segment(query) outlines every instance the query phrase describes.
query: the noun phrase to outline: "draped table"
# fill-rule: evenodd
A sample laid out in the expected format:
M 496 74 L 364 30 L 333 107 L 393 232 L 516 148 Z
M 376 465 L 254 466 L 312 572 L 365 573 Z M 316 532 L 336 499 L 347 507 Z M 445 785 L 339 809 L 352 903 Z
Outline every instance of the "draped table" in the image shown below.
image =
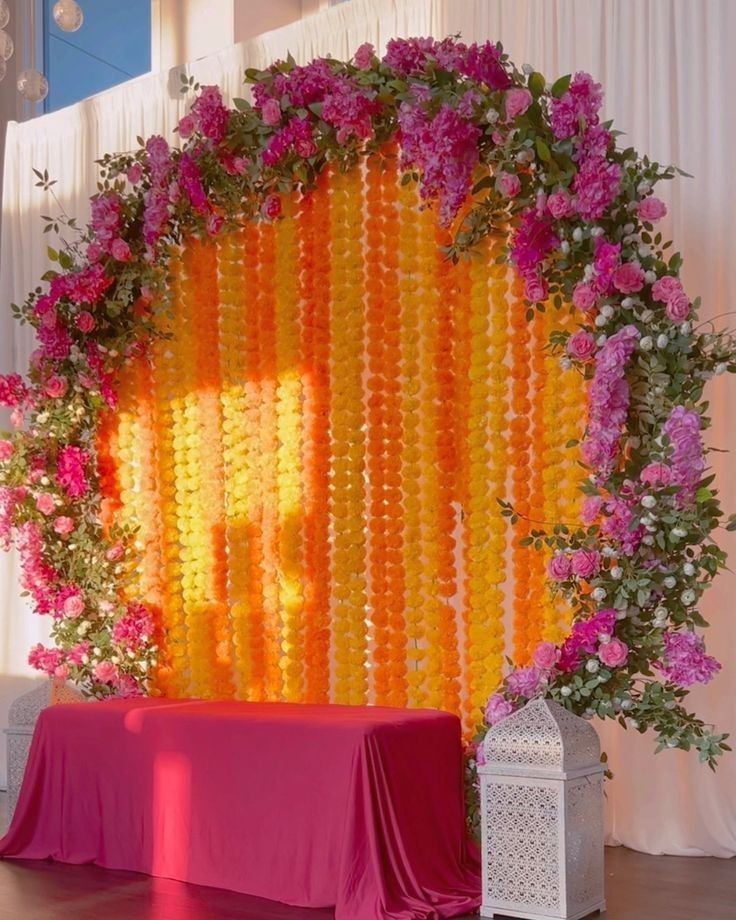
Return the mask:
M 454 715 L 428 710 L 220 701 L 142 699 L 55 706 L 44 710 L 37 724 L 19 802 L 9 832 L 0 842 L 0 856 L 85 862 L 228 889 L 304 907 L 335 907 L 337 918 L 441 918 L 469 912 L 481 903 L 478 855 L 465 836 L 460 723 Z

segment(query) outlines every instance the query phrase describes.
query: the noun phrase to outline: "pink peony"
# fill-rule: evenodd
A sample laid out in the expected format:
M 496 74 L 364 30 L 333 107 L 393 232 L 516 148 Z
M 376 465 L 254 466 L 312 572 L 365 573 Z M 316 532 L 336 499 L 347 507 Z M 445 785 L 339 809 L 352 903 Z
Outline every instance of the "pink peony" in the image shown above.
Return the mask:
M 278 217 L 281 213 L 282 206 L 280 197 L 275 194 L 269 194 L 264 200 L 261 206 L 260 213 L 265 217 L 272 220 Z
M 569 356 L 580 361 L 585 361 L 590 359 L 596 352 L 596 343 L 593 335 L 585 331 L 579 331 L 570 336 L 567 343 L 566 351 Z
M 548 293 L 548 286 L 544 279 L 532 276 L 526 279 L 525 284 L 525 296 L 527 300 L 534 302 L 544 301 Z
M 189 114 L 181 118 L 178 125 L 178 132 L 181 138 L 185 139 L 190 137 L 194 132 L 196 125 L 195 118 Z
M 360 45 L 355 54 L 353 59 L 356 67 L 361 70 L 367 70 L 372 67 L 375 56 L 375 50 L 373 45 L 367 42 Z
M 547 641 L 543 641 L 538 644 L 534 652 L 533 657 L 534 664 L 539 668 L 543 670 L 549 670 L 555 666 L 559 657 L 559 651 L 557 647 L 554 643 Z
M 55 498 L 49 493 L 44 492 L 38 495 L 35 502 L 37 510 L 46 516 L 50 515 L 55 510 Z
M 143 170 L 140 163 L 135 163 L 127 170 L 127 178 L 130 183 L 134 185 L 138 183 L 141 179 L 143 174 Z
M 581 549 L 576 551 L 572 556 L 571 569 L 573 574 L 581 578 L 588 579 L 597 575 L 600 569 L 600 555 L 597 551 Z
M 571 576 L 572 566 L 570 558 L 563 553 L 556 553 L 550 560 L 547 571 L 550 578 L 556 581 L 563 581 Z
M 613 274 L 612 281 L 615 288 L 622 293 L 627 294 L 635 293 L 641 290 L 644 285 L 644 270 L 638 265 L 631 262 L 626 262 L 615 270 Z
M 111 245 L 111 254 L 114 259 L 121 262 L 128 262 L 131 257 L 131 251 L 128 243 L 120 238 L 116 238 Z
M 664 202 L 655 197 L 649 197 L 639 203 L 637 211 L 638 215 L 642 221 L 649 222 L 654 222 L 664 217 L 667 213 L 667 208 Z
M 562 219 L 571 216 L 574 212 L 574 208 L 572 199 L 569 193 L 564 189 L 560 189 L 550 194 L 547 199 L 546 206 L 549 211 L 556 220 Z
M 76 325 L 79 330 L 85 334 L 90 332 L 96 327 L 96 321 L 93 315 L 88 311 L 82 311 L 78 316 L 76 320 Z
M 15 448 L 12 442 L 7 440 L 0 440 L 0 462 L 8 461 L 13 456 Z
M 590 311 L 596 304 L 598 297 L 597 293 L 590 284 L 584 283 L 578 283 L 573 290 L 572 300 L 575 307 L 586 313 Z
M 683 292 L 682 284 L 678 277 L 666 275 L 658 279 L 652 286 L 652 296 L 654 300 L 666 303 L 675 295 Z
M 601 496 L 589 496 L 584 499 L 582 506 L 581 513 L 582 520 L 586 525 L 590 525 L 600 516 L 603 503 Z
M 277 124 L 281 121 L 281 108 L 278 100 L 271 98 L 262 105 L 261 113 L 263 120 L 267 125 L 273 126 Z
M 516 197 L 521 192 L 521 183 L 518 177 L 514 174 L 503 171 L 497 177 L 496 185 L 499 192 L 504 196 L 508 198 Z
M 56 533 L 60 535 L 67 535 L 75 529 L 75 524 L 73 519 L 67 516 L 59 516 L 54 521 L 53 528 Z
M 703 639 L 693 632 L 675 632 L 667 631 L 663 636 L 664 651 L 663 662 L 656 664 L 668 680 L 685 688 L 695 683 L 707 684 L 721 669 L 720 663 L 712 656 L 706 654 Z
M 640 474 L 640 480 L 647 485 L 667 485 L 671 482 L 672 474 L 671 468 L 666 464 L 653 462 L 643 468 Z
M 45 391 L 48 396 L 52 398 L 60 398 L 64 396 L 68 389 L 68 384 L 67 380 L 59 375 L 53 375 L 46 380 Z
M 485 720 L 488 725 L 494 726 L 513 713 L 514 709 L 512 703 L 499 693 L 495 693 L 489 699 L 485 711 Z
M 102 683 L 113 683 L 118 677 L 118 668 L 110 661 L 105 660 L 97 664 L 94 669 L 93 673 L 96 680 Z
M 532 104 L 533 98 L 529 90 L 525 88 L 514 87 L 506 91 L 504 98 L 506 117 L 510 121 L 524 114 Z
M 533 666 L 522 668 L 517 668 L 508 675 L 506 682 L 507 687 L 510 692 L 528 699 L 534 696 L 539 690 L 542 683 L 542 674 L 537 666 Z
M 67 597 L 63 602 L 62 609 L 64 616 L 71 619 L 77 618 L 83 614 L 85 607 L 84 601 L 80 594 L 74 593 Z
M 601 662 L 608 667 L 620 667 L 625 664 L 628 656 L 629 648 L 625 643 L 617 638 L 612 638 L 607 642 L 600 644 L 598 651 L 598 656 Z
M 687 319 L 689 315 L 691 306 L 687 295 L 683 292 L 679 292 L 671 297 L 667 302 L 665 311 L 667 316 L 672 322 L 679 323 Z

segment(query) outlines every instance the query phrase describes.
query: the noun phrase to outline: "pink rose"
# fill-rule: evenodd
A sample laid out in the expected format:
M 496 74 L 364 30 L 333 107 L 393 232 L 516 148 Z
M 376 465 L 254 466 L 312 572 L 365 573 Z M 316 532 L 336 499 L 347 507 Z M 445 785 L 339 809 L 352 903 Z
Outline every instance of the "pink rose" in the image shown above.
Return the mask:
M 514 174 L 503 171 L 498 175 L 496 182 L 496 186 L 499 192 L 504 196 L 508 198 L 512 198 L 517 196 L 521 190 L 521 183 L 518 177 Z
M 367 42 L 361 45 L 357 50 L 353 59 L 356 67 L 361 70 L 369 70 L 372 66 L 375 55 L 375 50 L 373 45 Z
M 571 565 L 572 573 L 577 576 L 585 579 L 593 577 L 597 574 L 600 568 L 600 555 L 597 551 L 589 550 L 578 550 L 573 554 Z
M 116 562 L 123 558 L 125 551 L 124 546 L 120 543 L 116 543 L 107 550 L 105 554 L 106 559 L 111 562 Z
M 210 213 L 207 218 L 206 224 L 208 235 L 215 236 L 219 234 L 224 224 L 224 219 L 221 215 L 214 213 Z
M 583 312 L 588 312 L 594 307 L 597 301 L 597 294 L 591 285 L 586 283 L 578 283 L 573 291 L 572 299 L 574 305 Z
M 111 683 L 118 678 L 118 668 L 110 661 L 106 660 L 97 664 L 94 669 L 93 673 L 96 680 L 103 683 Z
M 672 322 L 679 323 L 687 319 L 690 312 L 690 302 L 684 291 L 682 291 L 673 295 L 667 302 L 665 311 L 667 316 Z
M 638 206 L 637 213 L 641 220 L 648 222 L 654 222 L 664 217 L 667 213 L 667 208 L 664 202 L 655 197 L 649 197 L 640 202 Z
M 45 391 L 48 396 L 52 398 L 60 398 L 64 396 L 68 389 L 68 384 L 66 379 L 58 375 L 52 375 L 46 382 L 45 387 Z
M 550 194 L 547 200 L 547 208 L 554 218 L 559 220 L 569 216 L 574 212 L 574 208 L 571 196 L 566 190 L 561 189 Z
M 196 123 L 194 117 L 191 115 L 185 115 L 180 119 L 178 126 L 179 136 L 185 139 L 190 137 L 193 133 L 196 127 Z
M 596 352 L 596 343 L 593 335 L 585 331 L 579 331 L 571 335 L 568 340 L 566 348 L 567 354 L 579 361 L 585 361 L 590 359 Z
M 556 581 L 563 581 L 570 576 L 572 569 L 571 561 L 569 557 L 563 553 L 556 553 L 550 560 L 547 570 L 550 577 Z
M 60 516 L 55 519 L 53 526 L 55 532 L 60 535 L 67 535 L 75 529 L 75 524 L 72 518 L 65 516 Z
M 526 278 L 525 285 L 525 296 L 528 301 L 537 302 L 543 301 L 547 297 L 548 291 L 547 283 L 543 279 L 535 277 Z
M 653 485 L 661 484 L 666 486 L 671 482 L 672 474 L 671 468 L 666 464 L 653 462 L 647 465 L 640 473 L 640 479 L 644 484 Z
M 131 251 L 127 242 L 117 237 L 112 243 L 111 248 L 111 253 L 114 259 L 121 262 L 128 262 L 131 257 Z
M 268 125 L 272 126 L 278 124 L 281 119 L 281 108 L 279 102 L 273 98 L 269 98 L 264 104 L 261 110 L 263 121 Z
M 0 440 L 0 462 L 7 461 L 13 456 L 15 448 L 13 442 L 6 440 Z
M 644 285 L 644 270 L 638 265 L 631 262 L 626 262 L 616 269 L 613 275 L 612 279 L 614 287 L 622 293 L 627 294 L 635 293 L 641 290 Z
M 55 498 L 49 493 L 44 492 L 38 495 L 36 499 L 36 507 L 38 511 L 46 516 L 50 515 L 55 510 Z
M 653 299 L 661 302 L 667 302 L 675 295 L 683 292 L 682 284 L 679 279 L 673 276 L 665 275 L 657 280 L 652 287 L 652 295 Z
M 79 330 L 85 334 L 90 332 L 95 328 L 96 324 L 94 316 L 88 311 L 82 311 L 78 316 L 76 320 L 76 325 Z
M 557 647 L 554 643 L 547 641 L 539 643 L 534 651 L 533 658 L 534 664 L 539 668 L 545 670 L 549 670 L 554 667 L 559 657 L 559 651 Z
M 512 120 L 524 114 L 529 108 L 533 101 L 533 97 L 528 89 L 515 87 L 508 90 L 505 95 L 505 108 L 507 120 Z
M 493 726 L 497 724 L 509 715 L 513 713 L 514 709 L 513 705 L 498 692 L 489 698 L 485 711 L 485 720 L 488 725 Z
M 281 213 L 281 198 L 276 194 L 269 194 L 264 200 L 261 206 L 260 211 L 261 215 L 269 219 L 276 219 Z
M 77 618 L 83 614 L 85 607 L 83 599 L 79 594 L 75 593 L 66 598 L 63 604 L 63 613 L 65 617 L 72 619 Z
M 99 260 L 103 254 L 103 250 L 99 244 L 93 241 L 88 244 L 86 253 L 87 259 L 91 262 L 95 262 Z
M 619 667 L 625 664 L 628 656 L 629 649 L 627 645 L 617 638 L 611 638 L 610 641 L 600 644 L 598 651 L 598 656 L 602 663 L 609 667 Z
M 127 178 L 130 183 L 134 185 L 138 183 L 141 179 L 143 174 L 143 170 L 140 163 L 135 163 L 127 170 Z

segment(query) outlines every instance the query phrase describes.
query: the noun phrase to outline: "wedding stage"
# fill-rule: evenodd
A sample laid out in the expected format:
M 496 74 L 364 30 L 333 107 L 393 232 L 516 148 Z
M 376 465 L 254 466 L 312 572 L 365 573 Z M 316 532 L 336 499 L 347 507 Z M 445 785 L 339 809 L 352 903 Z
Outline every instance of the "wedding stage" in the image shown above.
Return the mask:
M 9 832 L 0 844 L 2 857 L 88 863 L 223 888 L 306 907 L 335 906 L 337 918 L 393 917 L 451 917 L 471 911 L 480 903 L 479 866 L 465 835 L 462 794 L 462 758 L 460 720 L 449 714 L 426 710 L 409 711 L 390 708 L 149 699 L 51 706 L 39 718 L 20 799 Z

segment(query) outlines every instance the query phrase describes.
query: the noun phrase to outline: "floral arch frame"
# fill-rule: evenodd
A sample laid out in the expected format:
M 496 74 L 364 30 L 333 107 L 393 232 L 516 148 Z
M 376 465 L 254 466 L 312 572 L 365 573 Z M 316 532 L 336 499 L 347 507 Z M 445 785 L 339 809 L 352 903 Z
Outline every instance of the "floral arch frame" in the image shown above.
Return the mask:
M 143 693 L 157 657 L 153 621 L 143 605 L 123 599 L 120 586 L 134 560 L 129 531 L 102 523 L 100 477 L 93 444 L 100 414 L 115 403 L 115 376 L 156 337 L 156 312 L 166 309 L 166 253 L 187 236 L 208 237 L 251 219 L 278 220 L 283 194 L 310 191 L 322 169 L 344 170 L 396 140 L 406 181 L 418 180 L 422 199 L 437 204 L 441 222 L 455 231 L 446 256 L 456 261 L 491 233 L 507 236 L 508 258 L 524 280 L 529 319 L 546 305 L 575 310 L 579 331 L 553 334 L 549 347 L 588 381 L 588 419 L 580 451 L 589 470 L 581 524 L 532 522 L 528 543 L 551 552 L 549 586 L 570 604 L 573 626 L 563 644 L 540 643 L 530 666 L 512 669 L 484 711 L 491 725 L 534 696 L 545 694 L 580 715 L 616 718 L 631 728 L 656 731 L 658 747 L 695 748 L 712 767 L 727 745 L 721 735 L 682 706 L 690 684 L 709 681 L 721 666 L 703 650 L 697 601 L 726 561 L 712 534 L 725 520 L 706 469 L 704 383 L 714 374 L 736 370 L 733 337 L 696 326 L 698 303 L 687 298 L 679 278 L 681 260 L 653 225 L 667 213 L 652 187 L 677 173 L 616 144 L 616 133 L 600 119 L 602 89 L 584 72 L 549 83 L 529 66 L 517 70 L 498 45 L 427 39 L 391 40 L 382 59 L 364 44 L 349 63 L 323 58 L 301 67 L 291 59 L 246 75 L 253 97 L 227 109 L 217 88 L 183 84 L 198 95 L 179 125 L 180 150 L 153 136 L 132 153 L 104 157 L 90 225 L 82 230 L 68 217 L 46 218 L 46 229 L 71 234 L 73 240 L 48 253 L 59 265 L 14 313 L 37 329 L 39 343 L 26 380 L 15 374 L 0 378 L 0 404 L 10 408 L 15 432 L 0 442 L 0 545 L 19 547 L 23 566 L 22 583 L 39 613 L 53 616 L 54 648 L 34 647 L 30 663 L 50 675 L 76 680 L 87 694 L 99 697 Z M 40 187 L 52 188 L 47 174 L 37 173 Z M 517 521 L 513 507 L 504 503 L 500 512 Z

